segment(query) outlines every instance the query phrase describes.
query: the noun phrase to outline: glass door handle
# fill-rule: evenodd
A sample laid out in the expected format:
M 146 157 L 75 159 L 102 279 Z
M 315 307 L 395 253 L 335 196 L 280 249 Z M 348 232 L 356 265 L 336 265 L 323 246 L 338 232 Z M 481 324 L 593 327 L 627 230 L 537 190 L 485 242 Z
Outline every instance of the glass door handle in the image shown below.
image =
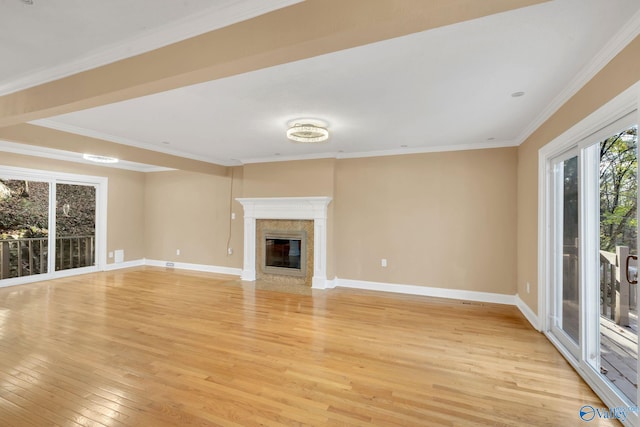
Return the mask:
M 637 275 L 636 273 L 636 280 L 630 280 L 629 269 L 629 263 L 630 259 L 636 260 L 637 262 L 638 257 L 634 255 L 628 255 L 626 258 L 625 273 L 626 271 L 626 278 L 629 284 L 638 284 Z

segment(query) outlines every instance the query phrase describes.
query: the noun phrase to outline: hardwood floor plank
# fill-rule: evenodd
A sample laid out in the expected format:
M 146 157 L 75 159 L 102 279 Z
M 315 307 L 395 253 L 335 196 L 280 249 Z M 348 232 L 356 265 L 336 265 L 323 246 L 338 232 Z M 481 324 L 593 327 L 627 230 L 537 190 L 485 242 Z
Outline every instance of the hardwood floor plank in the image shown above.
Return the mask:
M 605 407 L 543 335 L 534 331 L 515 307 L 338 288 L 297 294 L 278 292 L 214 274 L 145 267 L 100 273 L 0 289 L 0 425 L 217 426 L 342 425 L 430 425 L 439 426 L 502 425 L 579 425 L 579 410 L 584 405 Z M 617 425 L 613 420 L 595 420 L 589 425 Z

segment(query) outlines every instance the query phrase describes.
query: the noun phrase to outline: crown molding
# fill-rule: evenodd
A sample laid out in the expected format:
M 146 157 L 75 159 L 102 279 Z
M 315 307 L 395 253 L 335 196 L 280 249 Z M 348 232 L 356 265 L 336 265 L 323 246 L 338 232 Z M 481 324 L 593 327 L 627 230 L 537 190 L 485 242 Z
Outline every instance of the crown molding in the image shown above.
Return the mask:
M 516 145 L 520 145 L 554 114 L 572 97 L 583 87 L 617 55 L 640 34 L 640 11 L 637 11 L 629 20 L 607 43 L 594 57 L 571 81 L 531 123 L 523 130 L 516 140 Z
M 271 0 L 267 2 L 248 0 L 227 0 L 204 11 L 185 17 L 121 42 L 112 44 L 66 63 L 33 71 L 17 79 L 13 79 L 0 82 L 0 96 L 5 95 L 59 79 L 150 51 L 208 32 L 259 16 L 266 13 L 298 3 L 303 0 Z
M 517 145 L 512 141 L 495 141 L 491 142 L 486 142 L 466 144 L 449 145 L 407 148 L 363 152 L 343 153 L 339 153 L 337 159 L 376 157 L 413 154 L 418 154 L 440 152 L 446 152 L 476 150 L 513 147 Z
M 296 161 L 306 160 L 325 159 L 333 159 L 338 158 L 338 152 L 323 152 L 325 153 L 303 154 L 299 155 L 277 156 L 271 156 L 251 158 L 244 158 L 237 160 L 242 164 L 267 163 L 275 162 Z
M 335 151 L 296 155 L 276 155 L 261 157 L 221 160 L 221 159 L 195 155 L 178 150 L 158 146 L 87 129 L 57 122 L 49 119 L 42 119 L 29 123 L 35 125 L 112 142 L 120 144 L 190 159 L 229 167 L 247 164 L 279 162 L 324 159 L 338 159 L 359 158 L 430 153 L 437 152 L 461 151 L 513 147 L 519 145 L 512 141 L 497 141 L 468 144 L 433 146 L 418 147 L 344 153 Z
M 112 142 L 124 145 L 143 149 L 189 159 L 226 166 L 235 166 L 239 163 L 232 161 L 227 161 L 215 158 L 209 158 L 204 156 L 200 156 L 174 149 L 157 146 L 153 144 L 145 143 L 100 132 L 76 126 L 60 123 L 50 119 L 42 119 L 30 122 L 33 125 L 40 126 L 60 131 Z
M 0 152 L 5 152 L 17 154 L 78 163 L 94 166 L 121 169 L 147 173 L 148 172 L 153 172 L 170 171 L 174 169 L 149 165 L 121 160 L 117 163 L 96 163 L 83 159 L 82 154 L 63 150 L 59 150 L 45 147 L 22 144 L 0 140 Z
M 307 160 L 331 158 L 336 159 L 364 158 L 369 157 L 382 157 L 400 155 L 420 154 L 427 153 L 460 151 L 514 147 L 518 145 L 512 141 L 505 141 L 503 142 L 480 143 L 474 144 L 466 144 L 443 146 L 425 147 L 405 148 L 385 150 L 369 151 L 345 153 L 343 152 L 331 152 L 311 154 L 284 156 L 271 156 L 256 158 L 245 158 L 238 160 L 243 164 L 263 163 Z

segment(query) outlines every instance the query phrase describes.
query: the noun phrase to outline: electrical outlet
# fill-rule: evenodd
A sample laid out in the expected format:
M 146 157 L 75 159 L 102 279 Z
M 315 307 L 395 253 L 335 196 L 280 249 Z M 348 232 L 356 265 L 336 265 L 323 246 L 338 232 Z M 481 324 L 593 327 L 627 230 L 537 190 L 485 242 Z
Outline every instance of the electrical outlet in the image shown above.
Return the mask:
M 176 249 L 176 255 L 179 256 L 180 256 L 181 252 L 181 251 L 180 249 Z
M 113 251 L 109 251 L 111 252 L 108 252 L 108 258 L 110 258 L 110 259 L 114 257 L 114 255 Z
M 232 255 L 233 254 L 233 250 L 230 246 L 227 251 L 228 255 Z
M 234 212 L 232 213 L 231 214 L 231 219 L 234 220 L 235 220 L 236 216 L 235 212 Z
M 530 284 L 528 281 L 526 284 L 526 291 L 528 295 L 530 292 Z
M 381 259 L 381 267 L 387 267 L 387 259 Z

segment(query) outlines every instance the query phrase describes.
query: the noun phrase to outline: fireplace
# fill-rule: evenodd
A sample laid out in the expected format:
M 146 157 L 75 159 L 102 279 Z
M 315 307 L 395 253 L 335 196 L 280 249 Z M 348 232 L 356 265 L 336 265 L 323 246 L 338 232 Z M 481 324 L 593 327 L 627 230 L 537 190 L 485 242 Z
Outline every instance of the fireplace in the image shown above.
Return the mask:
M 247 281 L 254 281 L 264 274 L 260 265 L 263 239 L 260 230 L 306 231 L 306 263 L 300 263 L 306 266 L 306 278 L 282 275 L 268 275 L 299 280 L 305 279 L 304 284 L 311 284 L 313 288 L 326 289 L 327 277 L 327 207 L 331 201 L 331 197 L 284 197 L 282 198 L 240 198 L 236 199 L 244 207 L 244 261 L 241 279 Z M 287 225 L 285 221 L 300 221 L 305 225 L 298 227 L 282 227 L 263 222 L 265 220 L 277 220 L 279 225 Z
M 262 256 L 262 268 L 264 273 L 269 274 L 306 277 L 306 253 L 307 251 L 306 234 L 305 230 L 297 231 L 265 230 L 264 232 Z
M 314 228 L 313 220 L 257 219 L 256 225 L 255 249 L 256 279 L 287 285 L 302 285 L 311 286 L 314 268 L 313 262 Z

